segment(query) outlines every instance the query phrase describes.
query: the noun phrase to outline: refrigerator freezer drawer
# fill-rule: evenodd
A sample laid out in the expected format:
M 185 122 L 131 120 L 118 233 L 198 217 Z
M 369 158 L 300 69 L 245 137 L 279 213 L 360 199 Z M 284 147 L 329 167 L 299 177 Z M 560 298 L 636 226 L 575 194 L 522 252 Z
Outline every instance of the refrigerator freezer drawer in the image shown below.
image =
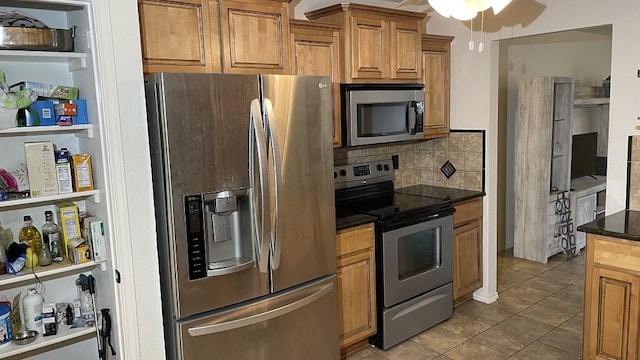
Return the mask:
M 330 360 L 339 358 L 339 346 L 336 277 L 332 276 L 301 287 L 292 289 L 240 307 L 213 314 L 207 317 L 181 322 L 176 324 L 181 345 L 179 360 L 201 360 L 214 358 L 218 360 L 256 359 L 269 360 Z

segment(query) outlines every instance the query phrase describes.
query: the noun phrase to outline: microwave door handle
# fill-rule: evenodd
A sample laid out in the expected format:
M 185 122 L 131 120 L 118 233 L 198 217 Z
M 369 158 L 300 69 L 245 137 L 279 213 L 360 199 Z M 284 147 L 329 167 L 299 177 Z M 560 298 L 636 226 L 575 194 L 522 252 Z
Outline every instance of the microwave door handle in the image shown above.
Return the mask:
M 268 144 L 270 151 L 267 152 L 267 158 L 271 157 L 273 168 L 274 177 L 270 180 L 274 182 L 273 191 L 273 212 L 271 215 L 271 224 L 270 228 L 271 236 L 271 261 L 273 270 L 278 269 L 280 261 L 281 251 L 281 244 L 278 238 L 279 197 L 278 194 L 281 183 L 281 177 L 280 154 L 278 145 L 277 132 L 274 128 L 276 119 L 271 100 L 266 97 L 263 101 L 264 115 L 268 133 Z
M 408 102 L 407 111 L 407 126 L 408 132 L 411 136 L 416 134 L 416 127 L 417 123 L 416 118 L 416 102 L 414 101 L 410 101 Z
M 270 208 L 267 202 L 269 198 L 269 191 L 268 186 L 265 186 L 267 153 L 266 152 L 266 135 L 262 120 L 262 113 L 260 107 L 259 99 L 255 99 L 251 102 L 250 113 L 249 146 L 249 153 L 250 159 L 249 163 L 251 184 L 251 199 L 253 214 L 252 218 L 256 237 L 256 243 L 257 263 L 260 271 L 265 274 L 268 270 L 268 245 L 269 231 L 267 226 Z M 254 161 L 257 155 L 258 161 L 258 167 L 257 172 L 258 178 L 258 184 L 254 184 L 256 172 Z M 259 191 L 259 198 L 260 206 L 256 205 L 255 191 Z

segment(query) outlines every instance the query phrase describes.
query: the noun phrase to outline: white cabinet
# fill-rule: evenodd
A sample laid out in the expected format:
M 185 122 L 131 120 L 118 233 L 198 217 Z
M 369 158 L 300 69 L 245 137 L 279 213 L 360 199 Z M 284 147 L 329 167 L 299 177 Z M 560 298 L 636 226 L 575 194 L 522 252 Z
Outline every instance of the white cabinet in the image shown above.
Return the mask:
M 585 224 L 594 220 L 600 216 L 604 216 L 605 208 L 606 177 L 597 175 L 593 177 L 588 176 L 572 180 L 571 184 L 572 188 L 570 195 L 572 213 L 574 220 L 574 227 L 576 242 L 576 246 L 577 250 L 584 248 L 586 243 L 586 233 L 575 230 L 578 226 Z
M 557 195 L 570 189 L 571 140 L 573 98 L 573 79 L 564 77 L 523 77 L 519 83 L 514 184 L 515 197 L 514 228 L 514 256 L 544 263 L 557 247 L 556 240 L 549 236 L 557 222 L 557 217 L 549 212 L 550 204 Z
M 0 67 L 5 73 L 9 84 L 25 80 L 78 87 L 82 98 L 86 99 L 90 125 L 64 127 L 44 127 L 0 130 L 0 168 L 9 168 L 24 160 L 24 143 L 32 141 L 51 141 L 59 147 L 66 147 L 73 153 L 91 153 L 95 191 L 6 201 L 0 202 L 0 221 L 3 227 L 12 229 L 15 241 L 24 215 L 32 215 L 36 227 L 40 228 L 44 222 L 44 210 L 55 210 L 54 204 L 62 199 L 75 202 L 79 208 L 104 220 L 108 261 L 99 265 L 92 263 L 77 265 L 38 267 L 34 269 L 46 287 L 44 297 L 46 302 L 70 302 L 76 298 L 75 281 L 79 273 L 92 274 L 96 279 L 96 310 L 108 308 L 112 317 L 112 342 L 118 355 L 108 358 L 119 359 L 136 354 L 138 341 L 131 333 L 128 339 L 132 344 L 123 345 L 124 328 L 137 319 L 124 319 L 122 313 L 136 314 L 135 306 L 123 309 L 120 304 L 132 304 L 135 292 L 130 281 L 123 297 L 116 279 L 120 277 L 116 270 L 129 269 L 131 257 L 120 255 L 128 253 L 128 238 L 115 236 L 127 233 L 133 215 L 127 214 L 131 209 L 121 205 L 126 189 L 116 187 L 124 167 L 122 159 L 111 159 L 113 153 L 122 155 L 123 139 L 129 135 L 113 132 L 124 113 L 119 113 L 120 96 L 139 102 L 143 101 L 140 69 L 140 81 L 127 84 L 132 90 L 125 90 L 116 80 L 121 74 L 115 74 L 117 59 L 113 51 L 116 46 L 105 30 L 119 32 L 111 28 L 113 20 L 109 15 L 115 5 L 93 0 L 4 1 L 0 11 L 19 10 L 40 19 L 53 28 L 76 28 L 75 51 L 71 53 L 34 51 L 0 50 Z M 21 346 L 10 344 L 0 348 L 0 359 L 30 356 L 35 359 L 98 359 L 98 355 L 94 328 L 69 329 L 63 325 L 56 336 L 44 337 L 40 334 L 34 343 Z M 0 275 L 0 294 L 10 298 L 35 284 L 34 276 L 26 273 L 18 276 Z M 133 10 L 132 24 L 136 27 L 135 2 L 128 4 L 119 4 L 121 11 Z M 150 230 L 144 218 L 139 222 L 142 229 Z M 137 182 L 144 183 L 146 174 L 143 170 Z M 146 141 L 146 132 L 137 135 L 141 141 Z M 148 159 L 142 158 L 137 166 L 148 164 Z M 138 42 L 134 36 L 122 43 Z M 132 123 L 130 128 L 139 130 L 139 124 Z M 130 28 L 124 19 L 123 23 L 122 30 Z M 155 301 L 150 299 L 150 308 L 155 309 Z M 128 279 L 132 276 L 128 271 L 122 276 Z M 112 65 L 107 69 L 99 67 L 105 64 Z M 156 281 L 157 277 L 151 275 L 150 282 Z M 147 216 L 153 210 L 137 216 Z M 151 256 L 155 255 L 155 250 L 150 250 Z M 125 73 L 129 69 L 118 68 Z

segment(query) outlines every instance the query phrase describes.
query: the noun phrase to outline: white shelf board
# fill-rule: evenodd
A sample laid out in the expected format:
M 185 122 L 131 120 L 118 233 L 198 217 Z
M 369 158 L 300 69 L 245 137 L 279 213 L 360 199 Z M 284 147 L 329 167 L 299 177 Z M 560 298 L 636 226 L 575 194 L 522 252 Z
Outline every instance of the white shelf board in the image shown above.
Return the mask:
M 87 55 L 85 53 L 67 52 L 37 51 L 13 50 L 0 50 L 0 57 L 2 57 L 4 61 L 29 62 L 63 63 L 69 63 L 78 59 L 86 59 Z
M 45 203 L 49 203 L 56 202 L 62 200 L 68 200 L 81 199 L 86 198 L 93 197 L 94 202 L 99 203 L 99 190 L 90 190 L 92 191 L 76 192 L 48 196 L 32 197 L 21 199 L 0 201 L 0 210 L 7 208 L 38 204 Z
M 41 126 L 19 127 L 9 128 L 0 130 L 0 136 L 27 135 L 31 134 L 34 135 L 52 133 L 84 133 L 84 137 L 93 138 L 93 124 L 81 124 L 83 125 L 59 126 Z
M 0 359 L 7 359 L 18 355 L 37 350 L 48 351 L 50 347 L 63 342 L 72 343 L 78 342 L 95 336 L 96 332 L 94 327 L 71 328 L 67 325 L 60 325 L 58 328 L 57 334 L 45 337 L 41 334 L 40 330 L 36 339 L 33 343 L 25 345 L 18 345 L 12 342 L 0 347 Z
M 577 107 L 591 107 L 609 104 L 610 98 L 606 97 L 602 97 L 600 98 L 578 98 L 574 99 L 574 106 Z
M 66 260 L 60 263 L 55 263 L 49 266 L 44 267 L 40 266 L 36 266 L 34 269 L 35 274 L 42 280 L 60 275 L 72 274 L 90 270 L 98 265 L 98 264 L 92 261 L 85 263 L 75 265 Z M 35 280 L 35 277 L 31 271 L 31 269 L 25 268 L 17 274 L 6 274 L 0 275 L 0 290 L 9 286 L 34 280 Z

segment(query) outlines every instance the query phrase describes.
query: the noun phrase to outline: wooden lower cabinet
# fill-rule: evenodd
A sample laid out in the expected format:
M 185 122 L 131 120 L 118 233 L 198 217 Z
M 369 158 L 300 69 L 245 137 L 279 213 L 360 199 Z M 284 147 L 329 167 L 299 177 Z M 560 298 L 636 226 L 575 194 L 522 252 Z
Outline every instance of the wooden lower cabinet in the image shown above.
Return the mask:
M 344 357 L 347 352 L 354 350 L 351 346 L 365 340 L 376 332 L 375 272 L 374 239 L 374 232 L 373 223 L 338 231 L 337 236 L 337 246 L 338 266 L 337 270 L 340 325 L 340 342 L 341 352 Z
M 483 239 L 482 232 L 482 198 L 477 198 L 463 203 L 455 204 L 456 212 L 454 215 L 454 262 L 453 291 L 454 303 L 459 303 L 469 299 L 474 291 L 482 286 L 482 243 Z
M 637 242 L 611 238 L 587 233 L 587 247 L 585 281 L 583 359 L 588 360 L 600 359 L 604 360 L 617 359 L 639 359 L 640 287 L 640 246 Z

